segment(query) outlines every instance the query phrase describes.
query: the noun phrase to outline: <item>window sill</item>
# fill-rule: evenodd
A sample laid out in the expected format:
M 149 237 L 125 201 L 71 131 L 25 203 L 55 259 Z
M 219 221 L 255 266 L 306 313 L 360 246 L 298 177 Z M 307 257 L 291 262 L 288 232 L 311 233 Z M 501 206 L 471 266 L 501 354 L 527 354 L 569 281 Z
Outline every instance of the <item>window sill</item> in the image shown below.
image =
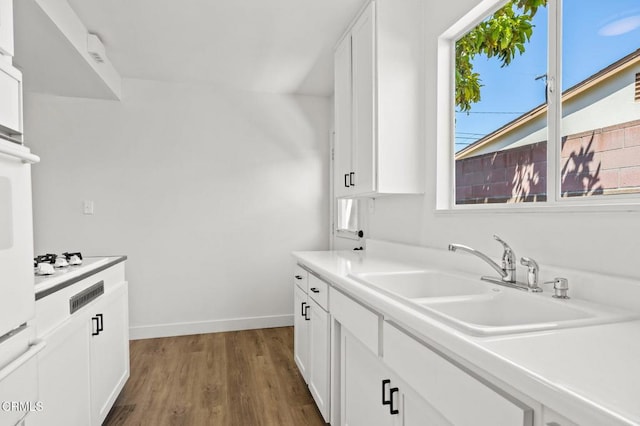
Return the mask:
M 513 204 L 491 205 L 482 204 L 466 205 L 459 205 L 452 207 L 435 209 L 436 215 L 457 215 L 480 214 L 537 214 L 556 213 L 560 214 L 567 213 L 573 214 L 578 213 L 601 213 L 605 212 L 622 213 L 636 213 L 640 212 L 640 202 L 625 202 L 601 204 L 595 203 L 578 203 L 569 201 L 566 203 L 555 203 L 551 204 L 543 203 L 536 205 Z

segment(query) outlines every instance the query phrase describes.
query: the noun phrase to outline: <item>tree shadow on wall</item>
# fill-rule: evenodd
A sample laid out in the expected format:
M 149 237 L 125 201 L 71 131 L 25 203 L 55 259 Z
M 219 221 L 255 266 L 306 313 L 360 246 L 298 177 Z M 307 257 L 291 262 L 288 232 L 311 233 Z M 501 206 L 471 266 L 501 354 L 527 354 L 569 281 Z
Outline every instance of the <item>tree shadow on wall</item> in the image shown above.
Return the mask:
M 595 131 L 591 136 L 587 145 L 582 147 L 577 151 L 574 150 L 565 161 L 561 171 L 561 197 L 568 197 L 601 195 L 604 191 L 601 181 L 600 175 L 602 163 L 599 160 L 596 169 L 592 170 L 595 156 L 595 152 L 592 147 L 595 139 Z M 563 149 L 567 141 L 567 137 L 563 137 L 562 144 Z
M 509 202 L 524 202 L 541 201 L 547 198 L 542 194 L 541 194 L 538 188 L 541 182 L 541 178 L 539 170 L 536 170 L 536 166 L 535 163 L 523 163 L 516 166 L 512 181 L 512 196 Z

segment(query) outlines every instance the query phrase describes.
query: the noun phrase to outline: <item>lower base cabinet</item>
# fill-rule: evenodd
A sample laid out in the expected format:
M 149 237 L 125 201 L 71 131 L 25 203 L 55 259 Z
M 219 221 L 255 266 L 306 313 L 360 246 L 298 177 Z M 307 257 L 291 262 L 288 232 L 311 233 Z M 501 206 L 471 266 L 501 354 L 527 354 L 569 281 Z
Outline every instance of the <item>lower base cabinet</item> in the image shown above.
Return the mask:
M 310 329 L 309 336 L 309 358 L 310 364 L 308 385 L 311 393 L 325 421 L 328 422 L 329 418 L 330 394 L 330 383 L 329 378 L 330 372 L 329 359 L 330 361 L 329 340 L 330 329 L 329 314 L 321 306 L 312 299 L 310 299 L 309 306 L 310 310 L 309 315 L 310 319 L 309 324 Z
M 318 278 L 310 278 L 307 272 L 298 268 L 295 273 L 294 278 L 294 359 L 325 422 L 329 422 L 330 412 L 330 328 L 329 313 L 317 300 L 324 300 L 320 295 L 327 291 L 312 287 L 307 295 L 305 291 L 307 279 L 317 283 L 318 287 L 327 285 L 318 283 Z
M 342 416 L 341 423 L 346 426 L 366 425 L 371 426 L 417 426 L 422 425 L 445 426 L 451 425 L 439 413 L 395 375 L 388 368 L 377 355 L 372 352 L 347 330 L 343 329 L 341 345 L 342 357 L 341 380 L 342 408 Z
M 28 425 L 47 426 L 55 425 L 76 426 L 101 425 L 129 376 L 128 294 L 128 285 L 123 281 L 107 291 L 94 302 L 73 315 L 42 338 L 47 344 L 38 357 L 39 400 L 43 402 L 43 409 L 29 417 Z
M 96 312 L 91 321 L 91 396 L 93 420 L 92 424 L 101 425 L 126 382 L 129 376 L 130 367 L 129 362 L 128 307 L 128 291 L 126 283 L 107 295 L 94 310 Z

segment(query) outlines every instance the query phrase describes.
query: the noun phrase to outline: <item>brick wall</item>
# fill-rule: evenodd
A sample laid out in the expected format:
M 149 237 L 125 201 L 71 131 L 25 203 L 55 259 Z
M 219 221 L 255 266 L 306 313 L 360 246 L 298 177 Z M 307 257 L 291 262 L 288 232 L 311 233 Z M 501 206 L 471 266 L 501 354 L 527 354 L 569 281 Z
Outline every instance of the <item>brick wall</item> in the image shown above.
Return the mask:
M 568 136 L 563 139 L 561 152 L 562 178 L 561 190 L 564 197 L 585 196 L 603 194 L 640 193 L 640 119 L 618 125 Z M 462 204 L 546 201 L 546 141 L 537 143 L 462 159 L 456 161 L 456 204 Z

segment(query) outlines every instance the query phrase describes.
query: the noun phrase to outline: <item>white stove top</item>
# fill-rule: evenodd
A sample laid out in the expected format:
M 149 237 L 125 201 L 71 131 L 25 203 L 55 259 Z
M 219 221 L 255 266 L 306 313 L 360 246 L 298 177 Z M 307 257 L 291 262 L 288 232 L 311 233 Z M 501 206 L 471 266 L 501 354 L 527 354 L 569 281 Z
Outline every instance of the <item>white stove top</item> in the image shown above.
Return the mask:
M 67 280 L 73 278 L 107 263 L 112 258 L 108 257 L 84 257 L 82 265 L 70 266 L 63 268 L 55 268 L 55 273 L 51 275 L 41 276 L 36 275 L 34 280 L 36 293 L 43 291 Z

